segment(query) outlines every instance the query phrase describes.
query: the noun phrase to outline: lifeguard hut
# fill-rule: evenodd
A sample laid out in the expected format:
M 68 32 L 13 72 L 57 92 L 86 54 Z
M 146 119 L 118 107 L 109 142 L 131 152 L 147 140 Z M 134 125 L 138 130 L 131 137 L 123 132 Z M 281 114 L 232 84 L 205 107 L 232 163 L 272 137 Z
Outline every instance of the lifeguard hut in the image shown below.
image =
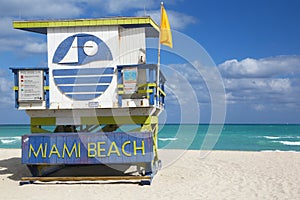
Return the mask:
M 48 61 L 48 67 L 42 67 L 10 68 L 14 74 L 15 106 L 20 110 L 25 110 L 30 117 L 31 133 L 22 137 L 22 163 L 26 164 L 34 177 L 23 178 L 26 180 L 61 180 L 60 177 L 51 177 L 47 176 L 59 168 L 88 165 L 98 166 L 105 165 L 136 166 L 140 174 L 133 176 L 80 177 L 78 180 L 84 180 L 130 179 L 150 182 L 160 166 L 157 150 L 158 116 L 164 108 L 164 101 L 165 95 L 164 88 L 165 78 L 155 64 L 146 64 L 146 38 L 159 38 L 159 26 L 149 17 L 120 17 L 116 18 L 86 19 L 50 21 L 13 21 L 14 28 L 46 35 L 47 39 Z M 69 180 L 77 180 L 75 176 Z

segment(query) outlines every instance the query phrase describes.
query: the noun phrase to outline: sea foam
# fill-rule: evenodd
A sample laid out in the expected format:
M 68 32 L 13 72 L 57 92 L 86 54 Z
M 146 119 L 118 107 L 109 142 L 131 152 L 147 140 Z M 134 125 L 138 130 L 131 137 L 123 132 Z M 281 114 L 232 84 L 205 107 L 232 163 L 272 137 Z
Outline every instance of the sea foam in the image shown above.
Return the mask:
M 158 138 L 158 140 L 163 141 L 175 141 L 179 138 Z
M 300 152 L 295 151 L 291 150 L 283 151 L 285 150 L 262 150 L 259 152 L 271 152 L 269 153 L 273 152 L 277 152 L 290 153 L 300 153 Z
M 300 146 L 300 141 L 276 141 L 278 142 L 285 145 L 292 146 Z
M 263 136 L 263 138 L 274 140 L 272 139 L 276 140 L 274 139 L 280 139 L 282 137 L 270 136 Z
M 0 144 L 12 144 L 20 141 L 21 139 L 20 135 L 19 137 L 17 136 L 13 136 L 15 137 L 0 137 Z

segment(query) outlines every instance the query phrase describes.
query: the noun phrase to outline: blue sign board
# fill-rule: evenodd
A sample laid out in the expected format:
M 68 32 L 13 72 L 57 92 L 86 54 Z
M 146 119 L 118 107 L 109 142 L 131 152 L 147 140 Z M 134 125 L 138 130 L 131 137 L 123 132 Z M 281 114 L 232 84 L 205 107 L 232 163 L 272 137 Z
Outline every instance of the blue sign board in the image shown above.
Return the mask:
M 153 161 L 153 136 L 151 132 L 143 132 L 133 133 L 118 132 L 114 133 L 63 133 L 41 134 L 24 135 L 22 138 L 22 163 L 27 164 L 86 164 L 117 164 L 126 163 L 149 162 Z

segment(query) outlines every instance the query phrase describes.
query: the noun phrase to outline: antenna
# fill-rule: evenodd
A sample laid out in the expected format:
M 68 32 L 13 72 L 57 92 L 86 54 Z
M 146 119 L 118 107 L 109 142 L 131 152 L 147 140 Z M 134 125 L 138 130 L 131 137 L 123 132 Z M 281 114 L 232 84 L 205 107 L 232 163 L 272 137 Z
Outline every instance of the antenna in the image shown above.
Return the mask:
M 144 0 L 144 16 L 146 16 L 146 0 Z
M 21 13 L 21 9 L 20 7 L 18 11 L 19 19 L 20 20 L 21 20 L 22 12 Z

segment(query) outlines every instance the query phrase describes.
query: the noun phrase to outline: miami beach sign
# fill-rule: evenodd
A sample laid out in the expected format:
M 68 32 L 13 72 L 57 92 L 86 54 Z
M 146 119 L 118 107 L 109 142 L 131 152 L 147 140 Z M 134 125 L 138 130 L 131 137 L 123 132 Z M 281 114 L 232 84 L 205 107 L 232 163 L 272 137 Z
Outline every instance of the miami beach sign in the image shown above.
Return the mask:
M 83 164 L 81 163 L 90 164 L 112 164 L 136 162 L 147 162 L 153 160 L 153 139 L 151 133 L 134 133 L 132 134 L 120 132 L 121 133 L 77 133 L 47 134 L 25 135 L 22 138 L 22 162 L 25 164 Z

